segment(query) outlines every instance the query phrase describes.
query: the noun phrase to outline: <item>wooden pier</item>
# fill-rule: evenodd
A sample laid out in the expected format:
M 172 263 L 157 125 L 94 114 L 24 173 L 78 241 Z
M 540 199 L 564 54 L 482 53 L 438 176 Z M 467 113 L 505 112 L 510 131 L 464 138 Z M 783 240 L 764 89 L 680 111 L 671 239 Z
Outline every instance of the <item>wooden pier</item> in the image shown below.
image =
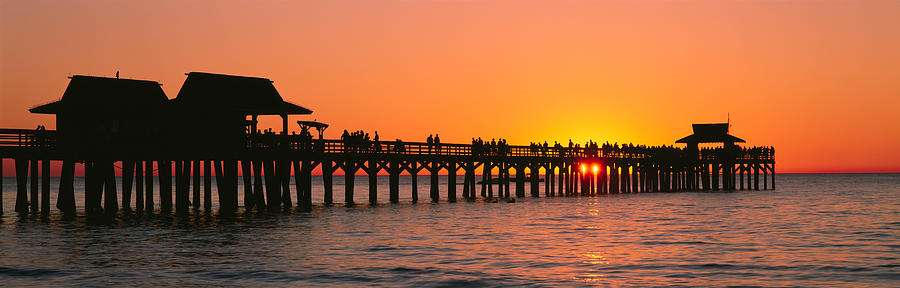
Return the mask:
M 0 160 L 13 159 L 16 185 L 16 213 L 50 213 L 51 182 L 59 181 L 55 207 L 67 215 L 76 214 L 75 176 L 80 168 L 84 176 L 84 213 L 91 215 L 116 215 L 121 209 L 144 213 L 182 213 L 202 209 L 209 212 L 216 206 L 220 214 L 233 214 L 240 210 L 276 212 L 296 206 L 303 211 L 312 208 L 312 174 L 320 171 L 323 181 L 323 205 L 335 205 L 333 176 L 343 173 L 345 205 L 354 205 L 356 174 L 368 176 L 368 203 L 382 203 L 377 194 L 379 172 L 389 175 L 389 203 L 399 203 L 400 193 L 409 193 L 413 202 L 420 201 L 417 175 L 430 174 L 429 202 L 523 197 L 539 197 L 542 176 L 544 197 L 567 196 L 591 196 L 626 193 L 760 189 L 775 189 L 774 147 L 737 147 L 743 140 L 727 134 L 727 124 L 694 124 L 694 134 L 678 141 L 688 147 L 615 145 L 521 146 L 493 143 L 450 144 L 435 142 L 368 141 L 368 137 L 344 137 L 340 140 L 323 139 L 324 124 L 313 121 L 298 121 L 303 131 L 298 135 L 289 134 L 288 115 L 309 115 L 313 111 L 284 101 L 269 79 L 191 72 L 175 99 L 168 99 L 156 81 L 81 76 L 73 76 L 61 100 L 29 109 L 33 113 L 56 115 L 56 130 L 0 129 Z M 257 119 L 264 114 L 282 118 L 281 133 L 257 130 Z M 399 178 L 411 177 L 411 191 L 400 191 Z M 61 165 L 59 180 L 50 178 L 51 165 Z M 218 205 L 211 204 L 213 179 L 218 193 Z M 446 195 L 440 195 L 439 177 L 446 177 Z M 723 143 L 719 148 L 700 148 L 699 143 Z M 318 140 L 311 135 L 311 128 L 319 130 Z M 116 180 L 117 168 L 122 176 L 121 187 Z
M 413 187 L 408 193 L 414 202 L 420 199 L 415 183 L 417 175 L 426 174 L 432 176 L 428 199 L 432 202 L 517 197 L 538 197 L 543 176 L 543 196 L 593 196 L 609 194 L 659 192 L 775 189 L 774 153 L 770 147 L 692 150 L 672 147 L 647 147 L 631 146 L 595 150 L 586 148 L 515 146 L 474 148 L 472 144 L 437 144 L 385 141 L 351 145 L 341 140 L 304 139 L 300 136 L 267 134 L 248 135 L 248 145 L 242 153 L 235 155 L 186 154 L 160 151 L 109 155 L 103 158 L 72 157 L 55 148 L 54 131 L 2 129 L 0 133 L 0 157 L 15 161 L 17 186 L 16 211 L 48 213 L 50 208 L 49 168 L 53 161 L 62 163 L 55 206 L 64 213 L 75 213 L 74 179 L 77 167 L 82 167 L 85 178 L 84 205 L 86 213 L 114 214 L 120 209 L 166 212 L 185 213 L 192 209 L 210 209 L 217 205 L 221 213 L 235 213 L 241 205 L 247 210 L 278 211 L 295 205 L 304 210 L 312 206 L 312 171 L 322 171 L 325 206 L 334 204 L 333 176 L 342 173 L 346 183 L 354 183 L 357 174 L 369 176 L 368 201 L 371 205 L 379 203 L 376 176 L 380 173 L 389 175 L 389 203 L 397 203 L 400 197 L 399 180 L 401 176 L 412 177 Z M 344 205 L 353 205 L 356 186 L 344 185 Z M 219 204 L 211 204 L 212 178 L 217 182 Z M 439 195 L 438 177 L 446 177 L 446 195 Z M 121 188 L 115 181 L 116 166 L 121 168 Z M 157 171 L 158 183 L 153 182 L 153 171 Z M 238 181 L 243 181 L 243 191 L 238 191 Z M 244 203 L 239 203 L 238 193 L 243 193 Z M 159 199 L 160 207 L 154 207 L 154 199 Z M 294 187 L 289 186 L 290 177 L 294 177 Z M 496 174 L 502 181 L 491 181 Z M 513 184 L 515 194 L 509 194 Z

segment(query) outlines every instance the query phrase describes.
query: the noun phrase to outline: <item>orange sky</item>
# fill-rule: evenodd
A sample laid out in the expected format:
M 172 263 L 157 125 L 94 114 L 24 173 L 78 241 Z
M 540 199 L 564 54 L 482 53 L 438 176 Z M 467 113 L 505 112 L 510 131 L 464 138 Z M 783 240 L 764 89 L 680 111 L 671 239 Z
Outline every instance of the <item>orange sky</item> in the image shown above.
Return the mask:
M 327 136 L 337 137 L 342 129 L 378 130 L 383 139 L 423 140 L 432 132 L 440 133 L 443 142 L 467 142 L 472 137 L 502 137 L 517 145 L 534 140 L 630 142 L 655 145 L 668 144 L 690 133 L 690 123 L 724 121 L 730 111 L 734 134 L 754 145 L 776 145 L 779 172 L 900 172 L 900 30 L 900 1 L 736 0 L 576 1 L 142 1 L 4 1 L 0 5 L 0 127 L 32 128 L 42 123 L 53 130 L 52 116 L 29 114 L 25 109 L 60 98 L 71 74 L 113 76 L 119 70 L 122 77 L 160 81 L 169 97 L 173 99 L 189 71 L 201 71 L 271 78 L 285 99 L 316 111 L 311 117 L 333 125 Z M 277 117 L 272 117 L 263 126 L 281 129 Z

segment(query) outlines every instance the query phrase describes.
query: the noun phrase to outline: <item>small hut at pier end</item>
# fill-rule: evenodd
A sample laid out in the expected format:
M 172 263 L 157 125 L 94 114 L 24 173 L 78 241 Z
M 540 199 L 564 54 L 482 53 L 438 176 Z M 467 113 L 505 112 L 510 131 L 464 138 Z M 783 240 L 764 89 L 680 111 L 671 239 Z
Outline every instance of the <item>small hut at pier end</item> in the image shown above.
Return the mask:
M 745 141 L 728 133 L 729 127 L 729 123 L 712 123 L 710 124 L 692 124 L 693 134 L 690 135 L 676 141 L 676 143 L 683 143 L 687 144 L 687 149 L 698 149 L 699 143 L 723 143 L 723 147 L 727 148 L 731 148 L 737 143 L 744 143 Z
M 98 154 L 111 155 L 127 151 L 142 151 L 156 146 L 161 127 L 160 119 L 164 113 L 168 100 L 159 83 L 154 81 L 76 75 L 71 78 L 61 100 L 29 109 L 32 114 L 56 114 L 57 146 L 61 152 L 87 156 Z
M 189 151 L 197 151 L 209 153 L 224 152 L 228 153 L 242 150 L 247 145 L 247 135 L 257 131 L 257 116 L 262 115 L 281 115 L 283 126 L 282 134 L 288 132 L 288 115 L 312 114 L 312 110 L 284 101 L 270 79 L 197 72 L 189 72 L 187 77 L 176 98 L 172 100 L 172 108 L 178 120 L 172 127 L 180 132 L 175 136 L 181 148 L 185 148 Z M 253 117 L 248 121 L 247 116 Z
M 744 164 L 736 163 L 738 148 L 734 143 L 745 143 L 744 140 L 729 134 L 729 123 L 713 123 L 709 124 L 692 124 L 693 133 L 675 142 L 687 144 L 685 151 L 684 160 L 689 172 L 693 175 L 700 171 L 703 190 L 718 190 L 718 172 L 722 170 L 722 185 L 725 190 L 735 190 L 734 182 L 735 172 L 743 172 Z M 699 148 L 699 143 L 723 143 L 721 149 L 714 149 L 703 152 Z M 694 186 L 695 179 L 688 179 L 689 185 Z M 736 164 L 740 167 L 735 169 Z

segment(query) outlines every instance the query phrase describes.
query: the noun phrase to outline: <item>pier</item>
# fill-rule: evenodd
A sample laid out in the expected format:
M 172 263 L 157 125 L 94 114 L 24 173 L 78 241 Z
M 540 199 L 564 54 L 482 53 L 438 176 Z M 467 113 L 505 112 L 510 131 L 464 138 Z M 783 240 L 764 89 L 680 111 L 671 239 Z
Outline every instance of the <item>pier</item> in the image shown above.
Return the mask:
M 212 181 L 216 182 L 219 214 L 233 214 L 240 210 L 276 212 L 296 206 L 304 211 L 312 208 L 312 175 L 318 170 L 323 178 L 324 205 L 335 205 L 333 178 L 343 173 L 345 205 L 355 205 L 355 176 L 368 177 L 368 204 L 386 203 L 378 197 L 377 174 L 389 175 L 389 203 L 399 203 L 400 193 L 409 193 L 412 201 L 448 202 L 530 197 L 583 197 L 628 193 L 775 189 L 775 163 L 773 147 L 741 147 L 736 144 L 744 141 L 728 134 L 728 124 L 694 124 L 694 134 L 677 141 L 687 147 L 604 144 L 574 145 L 510 145 L 477 141 L 464 144 L 361 140 L 353 138 L 325 139 L 323 133 L 328 125 L 313 121 L 298 121 L 301 134 L 289 134 L 288 115 L 312 114 L 311 110 L 283 101 L 269 79 L 191 72 L 175 99 L 169 100 L 154 81 L 81 76 L 73 76 L 62 100 L 33 108 L 31 112 L 57 115 L 57 130 L 33 129 L 0 129 L 0 158 L 15 161 L 16 213 L 50 213 L 52 193 L 56 192 L 55 207 L 65 214 L 76 214 L 74 179 L 79 167 L 85 178 L 83 206 L 86 214 L 113 215 L 124 209 L 146 213 L 187 213 L 193 209 L 212 210 Z M 259 115 L 281 116 L 283 125 L 280 133 L 257 130 Z M 50 191 L 50 166 L 61 165 L 57 191 Z M 417 191 L 417 175 L 431 175 L 428 194 Z M 412 191 L 400 191 L 399 177 L 412 177 Z M 445 194 L 440 196 L 439 177 L 447 177 Z M 701 143 L 723 143 L 720 147 L 701 148 Z M 121 183 L 116 182 L 116 169 L 121 169 Z M 312 136 L 310 129 L 318 129 L 318 139 Z

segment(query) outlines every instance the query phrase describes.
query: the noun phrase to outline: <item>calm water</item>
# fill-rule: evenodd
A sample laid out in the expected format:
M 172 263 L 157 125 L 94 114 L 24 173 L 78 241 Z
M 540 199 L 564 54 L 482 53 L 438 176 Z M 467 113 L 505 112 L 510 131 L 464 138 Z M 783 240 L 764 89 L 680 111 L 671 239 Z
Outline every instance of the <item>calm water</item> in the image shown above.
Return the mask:
M 4 178 L 4 213 L 0 222 L 0 286 L 414 286 L 433 287 L 480 286 L 736 286 L 900 287 L 900 174 L 863 174 L 859 175 L 778 175 L 778 190 L 725 193 L 652 193 L 581 198 L 528 198 L 512 203 L 428 203 L 347 207 L 317 207 L 311 212 L 294 212 L 277 215 L 253 215 L 225 221 L 199 212 L 189 218 L 124 216 L 114 221 L 61 220 L 56 213 L 47 219 L 14 215 L 14 178 Z M 365 202 L 368 187 L 364 177 L 357 177 L 357 202 Z M 420 177 L 420 198 L 427 201 L 428 177 Z M 342 177 L 336 177 L 335 201 L 342 201 Z M 409 200 L 409 177 L 403 177 L 402 196 Z M 321 203 L 321 179 L 316 179 L 314 194 Z M 387 186 L 380 185 L 380 200 L 387 201 Z M 80 206 L 84 197 L 76 196 Z

